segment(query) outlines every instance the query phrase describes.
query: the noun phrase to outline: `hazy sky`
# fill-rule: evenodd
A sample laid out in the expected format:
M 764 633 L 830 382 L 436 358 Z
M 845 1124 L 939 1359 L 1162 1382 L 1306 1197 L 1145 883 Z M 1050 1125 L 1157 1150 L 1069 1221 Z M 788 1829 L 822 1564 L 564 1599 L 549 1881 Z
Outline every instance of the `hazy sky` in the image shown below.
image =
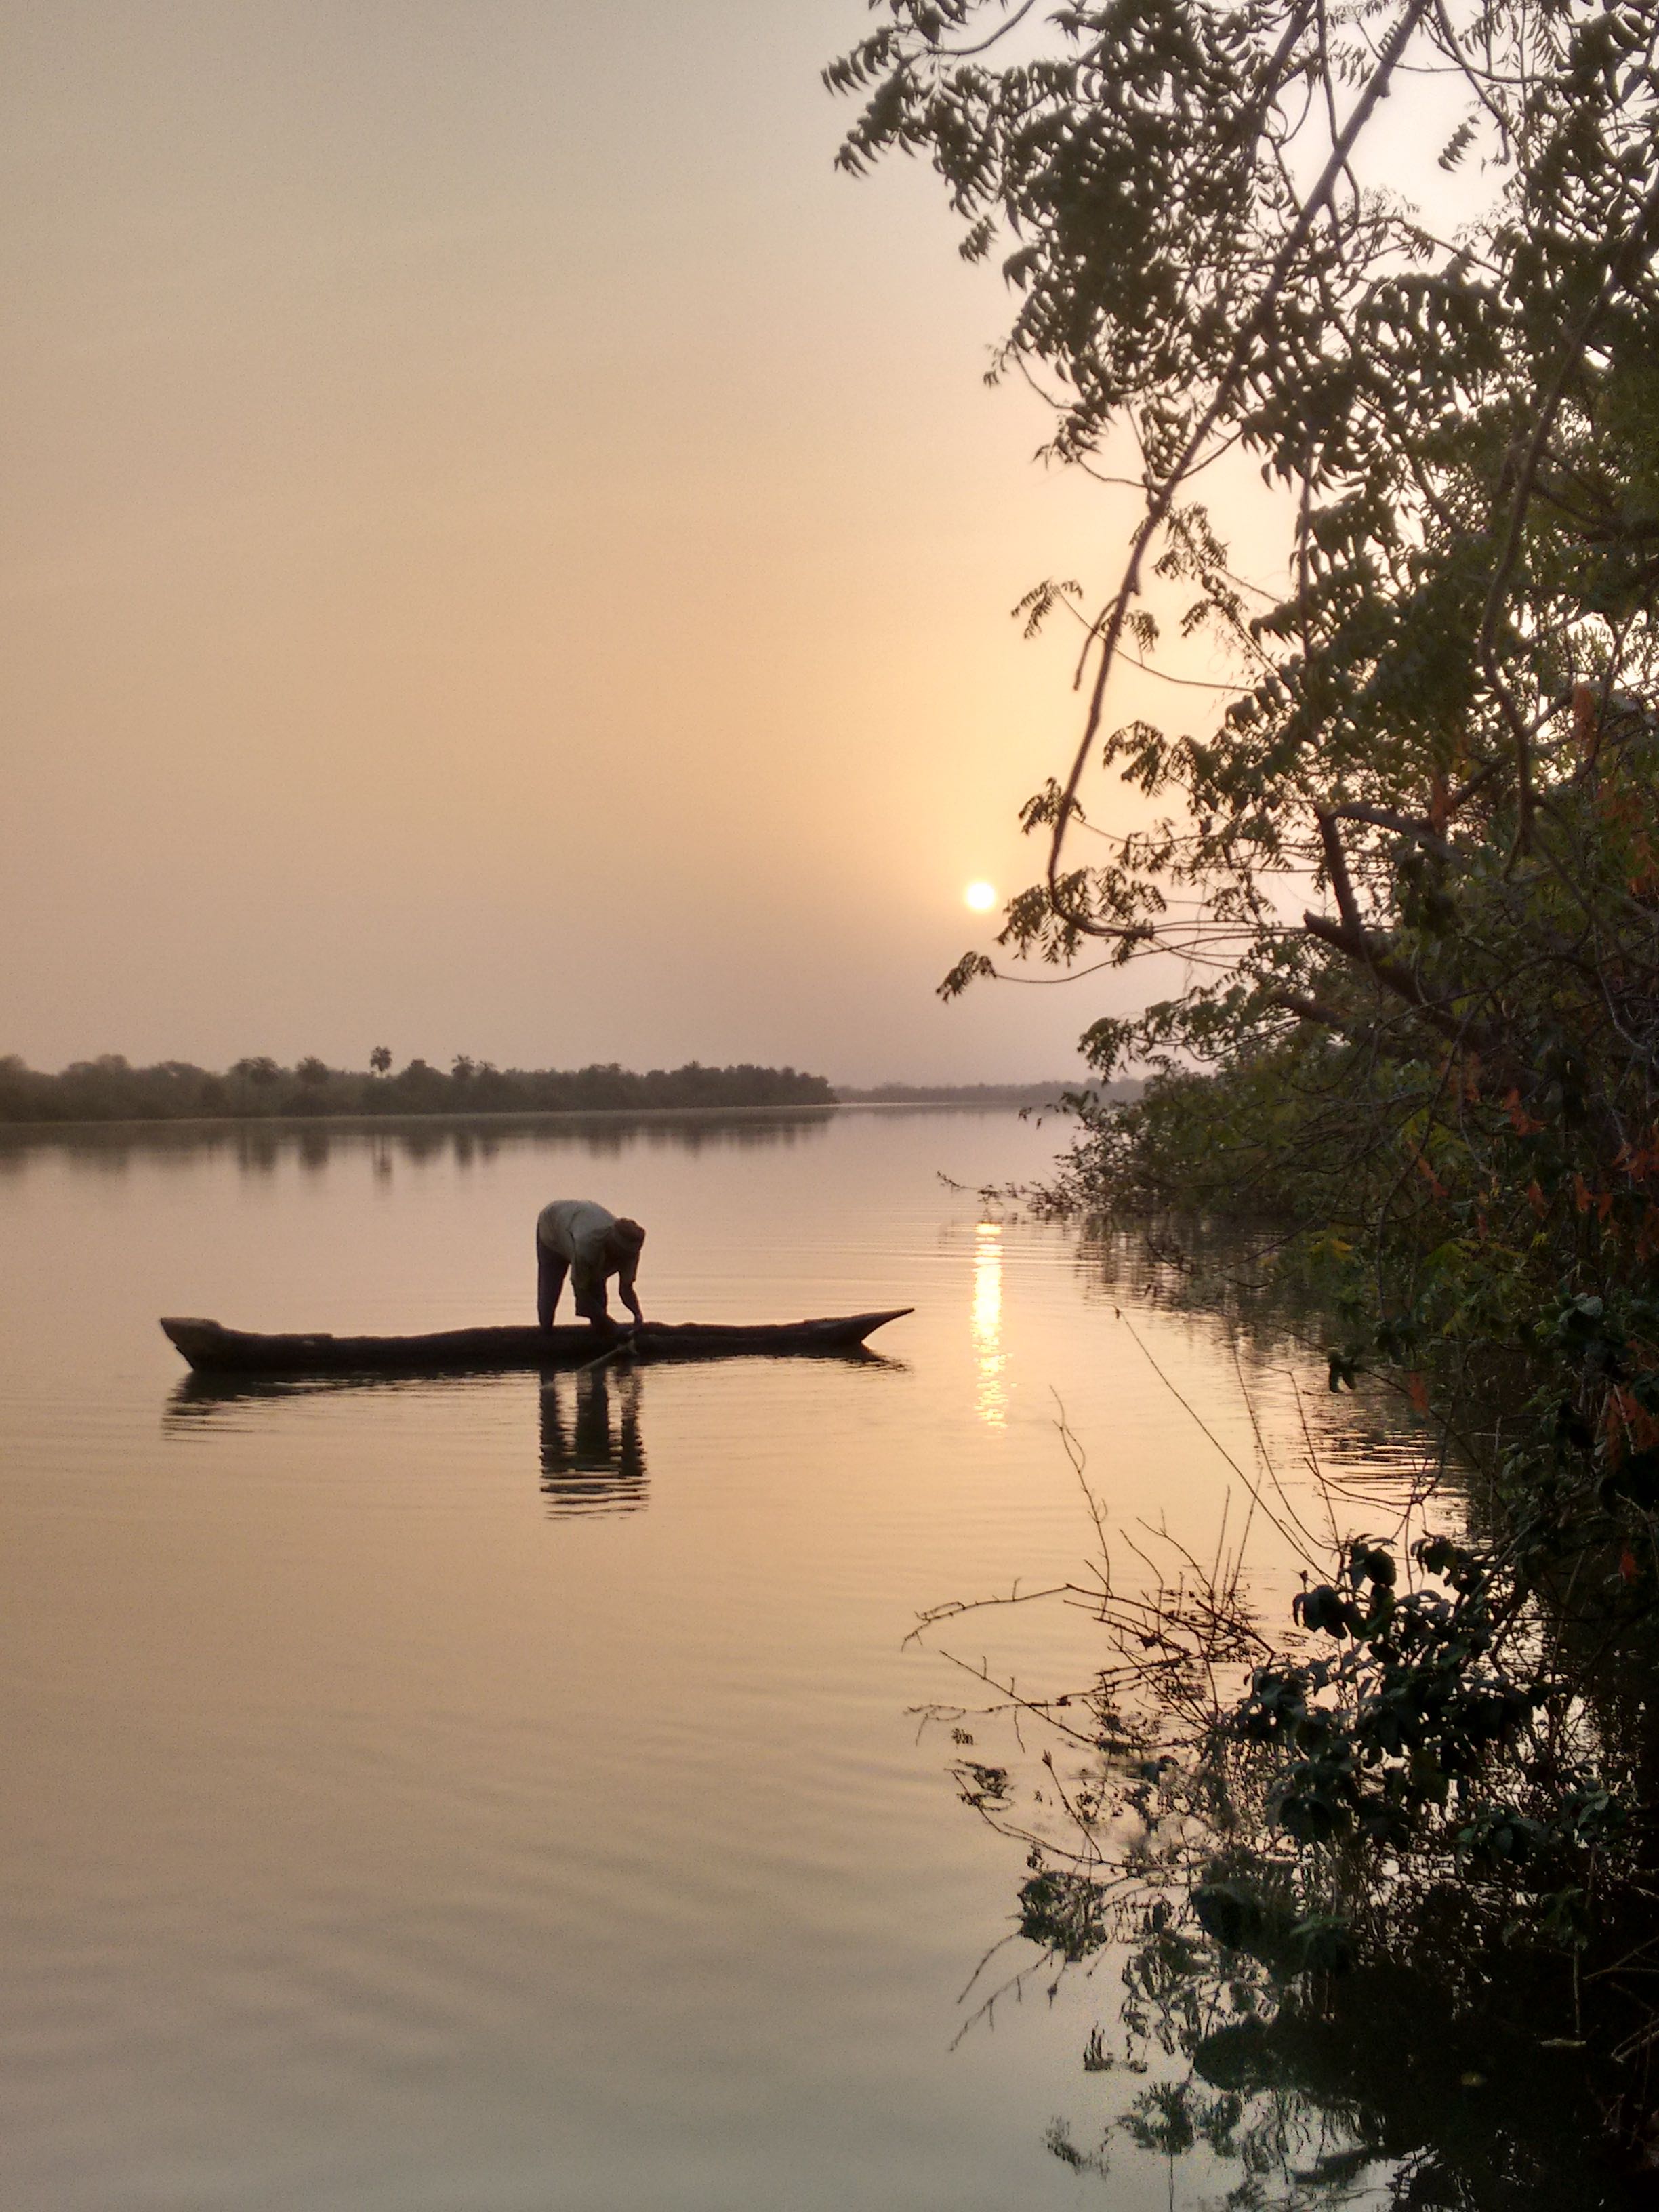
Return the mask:
M 961 903 L 971 878 L 1014 889 L 1036 872 L 1016 809 L 1066 755 L 1076 722 L 1068 639 L 1025 646 L 1008 610 L 1046 574 L 1110 583 L 1125 538 L 1119 497 L 1031 461 L 1047 419 L 1030 394 L 981 381 L 1007 311 L 999 277 L 963 265 L 938 183 L 915 167 L 852 183 L 830 167 L 849 109 L 822 91 L 817 70 L 868 23 L 856 0 L 0 0 L 3 441 L 0 1045 L 45 1066 L 102 1050 L 221 1062 L 252 1050 L 361 1065 L 370 1048 L 519 1064 L 787 1060 L 846 1079 L 1038 1077 L 1067 1066 L 1078 1032 L 1123 988 L 981 989 L 946 1009 L 932 989 L 957 953 L 990 933 Z

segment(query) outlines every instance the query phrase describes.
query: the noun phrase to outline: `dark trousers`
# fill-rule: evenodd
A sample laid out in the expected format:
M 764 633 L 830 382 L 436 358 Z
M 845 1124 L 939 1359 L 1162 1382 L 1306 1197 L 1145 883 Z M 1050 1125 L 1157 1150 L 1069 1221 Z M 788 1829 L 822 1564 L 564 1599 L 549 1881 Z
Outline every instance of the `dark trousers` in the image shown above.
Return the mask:
M 569 1262 L 549 1251 L 538 1237 L 538 1308 L 539 1325 L 544 1328 L 551 1327 L 558 1301 L 564 1286 Z
M 538 1307 L 539 1325 L 544 1328 L 550 1328 L 571 1263 L 543 1246 L 538 1237 L 537 1242 L 538 1261 Z M 599 1326 L 610 1321 L 605 1281 L 600 1277 L 596 1290 L 592 1286 L 592 1278 L 578 1278 L 574 1290 L 578 1316 Z

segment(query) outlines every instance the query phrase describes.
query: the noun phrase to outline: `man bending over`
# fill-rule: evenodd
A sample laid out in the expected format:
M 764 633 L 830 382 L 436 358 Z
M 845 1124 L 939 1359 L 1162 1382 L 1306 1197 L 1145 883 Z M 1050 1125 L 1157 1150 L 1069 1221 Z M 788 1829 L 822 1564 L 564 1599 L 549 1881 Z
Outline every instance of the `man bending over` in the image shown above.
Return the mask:
M 538 1320 L 543 1328 L 550 1328 L 567 1273 L 570 1273 L 576 1313 L 598 1327 L 609 1322 L 606 1291 L 607 1279 L 616 1274 L 619 1297 L 640 1328 L 646 1325 L 634 1285 L 646 1231 L 636 1221 L 615 1217 L 592 1200 L 562 1200 L 550 1202 L 540 1212 L 537 1224 Z

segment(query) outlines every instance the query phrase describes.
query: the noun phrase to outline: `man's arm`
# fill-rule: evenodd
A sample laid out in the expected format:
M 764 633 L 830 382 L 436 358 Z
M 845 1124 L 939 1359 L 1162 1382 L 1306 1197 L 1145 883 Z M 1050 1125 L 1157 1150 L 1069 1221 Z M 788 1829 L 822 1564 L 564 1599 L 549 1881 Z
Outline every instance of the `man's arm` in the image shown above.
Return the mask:
M 642 1328 L 647 1325 L 635 1290 L 636 1262 L 619 1269 L 617 1279 L 618 1293 L 621 1300 L 631 1313 L 636 1326 Z

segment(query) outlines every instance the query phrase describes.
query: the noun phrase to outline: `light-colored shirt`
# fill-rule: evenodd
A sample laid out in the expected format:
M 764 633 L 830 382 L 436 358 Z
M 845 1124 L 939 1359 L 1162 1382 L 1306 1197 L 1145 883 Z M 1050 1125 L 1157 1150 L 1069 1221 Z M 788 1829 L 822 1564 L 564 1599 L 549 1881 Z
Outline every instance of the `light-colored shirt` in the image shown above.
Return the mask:
M 633 1256 L 611 1243 L 617 1218 L 593 1200 L 562 1200 L 549 1202 L 538 1216 L 537 1237 L 541 1247 L 570 1265 L 572 1286 L 579 1311 L 584 1310 L 593 1293 L 602 1296 L 605 1280 Z

